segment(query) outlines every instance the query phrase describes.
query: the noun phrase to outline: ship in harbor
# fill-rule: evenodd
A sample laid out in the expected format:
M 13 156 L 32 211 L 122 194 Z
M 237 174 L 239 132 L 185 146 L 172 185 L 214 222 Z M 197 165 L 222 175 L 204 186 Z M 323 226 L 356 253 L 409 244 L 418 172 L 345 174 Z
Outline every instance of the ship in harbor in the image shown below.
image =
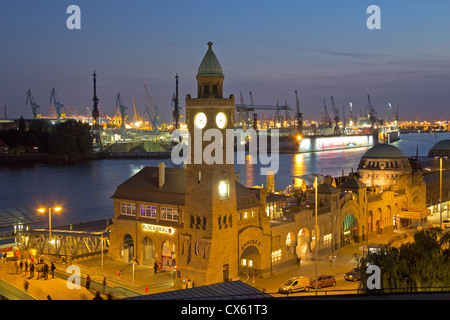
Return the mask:
M 394 118 L 391 122 L 378 118 L 377 113 L 371 102 L 370 95 L 367 95 L 368 101 L 365 114 L 353 115 L 352 104 L 350 103 L 349 117 L 345 118 L 345 108 L 342 106 L 342 118 L 332 96 L 331 95 L 332 115 L 328 112 L 325 99 L 322 114 L 322 123 L 304 121 L 300 109 L 297 91 L 295 91 L 296 101 L 295 115 L 290 117 L 291 108 L 287 104 L 280 106 L 277 101 L 277 106 L 255 105 L 250 92 L 251 105 L 244 104 L 241 93 L 241 103 L 236 105 L 237 116 L 236 126 L 245 129 L 250 127 L 258 131 L 267 129 L 270 137 L 270 129 L 278 129 L 279 139 L 279 151 L 286 153 L 301 153 L 365 147 L 369 147 L 379 144 L 388 144 L 400 140 L 398 109 L 394 110 L 389 102 L 388 107 Z M 269 110 L 275 110 L 274 116 L 268 119 L 262 114 L 262 119 L 258 122 L 258 110 L 264 111 Z

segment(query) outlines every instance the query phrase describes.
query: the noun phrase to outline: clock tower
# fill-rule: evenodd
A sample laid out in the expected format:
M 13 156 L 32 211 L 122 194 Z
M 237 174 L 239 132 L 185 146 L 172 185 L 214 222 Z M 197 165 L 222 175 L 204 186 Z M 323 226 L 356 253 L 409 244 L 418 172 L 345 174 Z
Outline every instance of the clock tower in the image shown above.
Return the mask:
M 184 219 L 184 223 L 180 233 L 180 253 L 177 260 L 177 266 L 180 273 L 180 278 L 187 278 L 197 286 L 230 281 L 238 278 L 238 239 L 236 193 L 234 163 L 226 164 L 226 149 L 227 141 L 226 129 L 234 129 L 234 95 L 223 99 L 223 83 L 224 77 L 221 66 L 212 49 L 213 44 L 209 42 L 207 51 L 199 67 L 197 75 L 197 98 L 186 95 L 186 121 L 191 139 L 189 144 L 190 152 L 186 172 L 186 185 Z M 208 159 L 212 155 L 214 161 Z M 222 133 L 219 139 L 217 133 Z M 212 137 L 211 132 L 216 133 Z

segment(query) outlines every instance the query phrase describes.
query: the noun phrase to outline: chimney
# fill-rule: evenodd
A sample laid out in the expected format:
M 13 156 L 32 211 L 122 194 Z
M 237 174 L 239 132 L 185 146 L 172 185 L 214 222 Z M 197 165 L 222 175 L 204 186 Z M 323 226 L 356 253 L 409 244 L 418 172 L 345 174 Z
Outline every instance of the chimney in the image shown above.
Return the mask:
M 159 187 L 160 189 L 164 186 L 165 182 L 165 164 L 161 162 L 158 166 L 159 170 Z

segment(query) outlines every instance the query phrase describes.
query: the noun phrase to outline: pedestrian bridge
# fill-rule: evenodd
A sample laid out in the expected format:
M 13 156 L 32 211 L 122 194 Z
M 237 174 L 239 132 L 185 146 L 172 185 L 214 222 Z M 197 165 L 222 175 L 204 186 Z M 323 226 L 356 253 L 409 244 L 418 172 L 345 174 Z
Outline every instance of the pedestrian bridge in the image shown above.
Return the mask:
M 80 230 L 69 229 L 69 230 L 55 228 L 51 230 L 51 240 L 48 229 L 36 229 L 20 231 L 18 234 L 18 240 L 22 251 L 32 250 L 36 250 L 36 254 L 45 254 L 74 259 L 84 258 L 97 255 L 108 252 L 109 244 L 109 228 L 104 225 L 97 227 L 97 230 L 88 230 L 80 224 L 74 227 Z

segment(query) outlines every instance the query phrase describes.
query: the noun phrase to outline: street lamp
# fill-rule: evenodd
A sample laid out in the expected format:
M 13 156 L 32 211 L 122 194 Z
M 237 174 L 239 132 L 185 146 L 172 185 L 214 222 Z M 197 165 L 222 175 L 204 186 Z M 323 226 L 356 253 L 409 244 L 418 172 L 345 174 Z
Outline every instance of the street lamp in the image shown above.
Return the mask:
M 318 260 L 317 262 L 318 256 L 318 242 L 319 238 L 318 229 L 318 216 L 317 218 L 318 212 L 318 180 L 316 176 L 314 180 L 315 196 L 315 295 L 317 296 L 318 276 Z
M 443 224 L 442 217 L 443 212 L 442 203 L 442 174 L 443 170 L 442 165 L 442 159 L 445 158 L 447 159 L 447 156 L 441 157 L 443 156 L 439 156 L 439 160 L 440 162 L 439 166 L 440 176 L 440 195 L 439 199 L 440 213 L 440 227 L 442 230 L 442 222 Z
M 55 207 L 53 208 L 49 207 L 48 209 L 49 215 L 49 247 L 48 251 L 51 256 L 51 254 L 50 245 L 52 240 L 51 231 L 51 221 L 52 209 L 57 213 L 61 211 L 63 209 L 60 207 Z M 38 211 L 40 213 L 44 215 L 47 209 L 47 208 L 39 208 Z

